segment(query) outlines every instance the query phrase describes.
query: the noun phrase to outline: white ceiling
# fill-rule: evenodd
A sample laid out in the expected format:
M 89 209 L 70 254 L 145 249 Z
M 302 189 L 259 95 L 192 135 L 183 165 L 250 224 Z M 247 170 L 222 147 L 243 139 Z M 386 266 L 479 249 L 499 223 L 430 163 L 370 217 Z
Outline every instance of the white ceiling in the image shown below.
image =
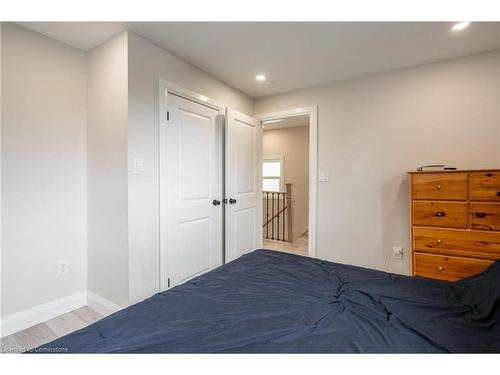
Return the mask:
M 48 23 L 20 22 L 24 26 L 81 49 L 88 50 L 126 29 L 131 30 L 164 48 L 186 61 L 253 97 L 261 97 L 290 91 L 320 84 L 429 63 L 495 49 L 500 47 L 500 23 L 472 23 L 470 27 L 458 32 L 451 32 L 449 22 L 430 23 L 424 22 L 385 22 L 371 23 L 351 22 L 347 23 L 335 22 L 322 23 L 300 22 L 260 22 L 221 23 L 186 22 L 80 23 L 56 22 Z M 265 73 L 271 82 L 258 84 L 255 79 L 255 73 Z
M 102 43 L 126 29 L 126 24 L 115 22 L 17 22 L 21 25 L 57 40 L 77 48 L 87 51 Z

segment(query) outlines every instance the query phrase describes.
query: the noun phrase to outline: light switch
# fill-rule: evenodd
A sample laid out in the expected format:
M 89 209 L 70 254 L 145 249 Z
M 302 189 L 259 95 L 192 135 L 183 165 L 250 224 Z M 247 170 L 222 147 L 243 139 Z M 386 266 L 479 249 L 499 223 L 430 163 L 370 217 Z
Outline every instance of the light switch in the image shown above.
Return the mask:
M 133 174 L 137 175 L 141 175 L 144 174 L 144 160 L 141 158 L 134 158 L 133 161 Z
M 327 171 L 318 171 L 318 181 L 321 182 L 328 182 L 329 178 L 329 172 Z

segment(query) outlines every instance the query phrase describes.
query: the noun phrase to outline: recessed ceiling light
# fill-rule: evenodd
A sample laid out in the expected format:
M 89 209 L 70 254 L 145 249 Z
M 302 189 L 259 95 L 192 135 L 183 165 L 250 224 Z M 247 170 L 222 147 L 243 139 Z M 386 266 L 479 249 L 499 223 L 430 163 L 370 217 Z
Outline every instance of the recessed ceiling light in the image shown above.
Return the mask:
M 262 124 L 267 124 L 272 123 L 281 122 L 284 120 L 282 119 L 274 119 L 272 120 L 266 120 L 262 121 Z
M 470 25 L 470 22 L 461 22 L 453 25 L 452 28 L 453 31 L 457 31 L 462 30 L 466 28 Z
M 257 76 L 255 77 L 257 81 L 262 82 L 266 80 L 268 78 L 263 74 L 257 74 L 259 75 L 255 75 Z

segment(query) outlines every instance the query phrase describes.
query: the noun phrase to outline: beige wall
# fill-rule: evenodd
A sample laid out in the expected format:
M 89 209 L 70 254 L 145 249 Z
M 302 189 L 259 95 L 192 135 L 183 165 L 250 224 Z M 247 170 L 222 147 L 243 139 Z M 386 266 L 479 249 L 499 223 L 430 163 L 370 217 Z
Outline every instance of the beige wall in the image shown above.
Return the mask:
M 86 290 L 86 57 L 83 52 L 11 23 L 2 23 L 2 56 L 1 85 L 2 95 L 2 167 L 2 263 L 2 317 L 7 315 L 81 291 Z M 66 259 L 70 261 L 70 274 L 57 277 L 57 261 Z
M 284 156 L 284 182 L 293 184 L 294 231 L 294 240 L 308 230 L 308 201 L 309 193 L 308 184 L 309 170 L 308 166 L 309 156 L 309 126 L 286 128 L 271 130 L 265 130 L 263 133 L 263 156 Z
M 318 169 L 329 171 L 329 182 L 318 182 L 318 211 L 317 256 L 329 260 L 404 273 L 409 273 L 408 242 L 407 177 L 405 172 L 423 164 L 442 163 L 461 168 L 499 167 L 499 53 L 492 52 L 359 79 L 316 87 L 283 95 L 255 100 L 255 114 L 313 105 L 319 105 L 319 150 Z M 391 252 L 394 245 L 403 245 L 405 252 L 403 261 L 390 259 Z
M 129 119 L 128 130 L 129 190 L 128 201 L 130 276 L 130 298 L 132 302 L 138 301 L 158 291 L 159 285 L 159 226 L 158 209 L 159 205 L 158 174 L 158 79 L 161 78 L 211 98 L 242 112 L 251 114 L 253 110 L 253 100 L 249 97 L 221 82 L 200 70 L 184 62 L 175 56 L 133 33 L 129 32 L 129 53 L 128 57 L 129 71 L 128 79 L 129 103 L 128 113 Z M 144 159 L 144 175 L 134 175 L 130 169 L 134 158 Z
M 70 47 L 14 24 L 2 24 L 2 179 L 2 315 L 8 314 L 87 289 L 122 307 L 158 292 L 158 177 L 157 170 L 158 78 L 163 78 L 191 90 L 196 91 L 245 113 L 253 113 L 252 99 L 132 33 L 124 32 L 86 53 Z M 56 276 L 56 260 L 70 259 L 71 274 L 62 278 Z M 133 175 L 129 170 L 130 161 L 135 157 L 144 158 L 145 175 Z
M 2 22 L 0 22 L 0 273 L 2 269 L 2 247 L 3 243 L 2 236 L 2 179 L 2 170 L 1 166 L 2 162 L 2 101 L 2 73 L 1 75 L 2 69 Z M 2 315 L 3 307 L 2 297 L 1 299 L 2 293 L 2 278 L 0 275 L 0 318 Z M 2 336 L 1 331 L 0 336 Z
M 128 137 L 128 101 L 127 32 L 124 32 L 90 51 L 88 55 L 88 123 L 87 133 L 88 165 L 87 171 L 88 179 L 88 289 L 93 292 L 121 306 L 126 306 L 129 302 L 128 285 L 129 281 L 128 248 L 128 217 L 127 204 L 128 190 L 127 171 Z
M 403 245 L 407 251 L 406 171 L 420 164 L 442 162 L 459 167 L 498 167 L 500 163 L 499 54 L 490 53 L 319 87 L 255 101 L 132 33 L 123 33 L 87 54 L 13 24 L 2 23 L 1 119 L 2 123 L 2 316 L 65 296 L 87 288 L 120 305 L 140 300 L 158 290 L 158 265 L 157 82 L 160 77 L 217 100 L 245 113 L 262 113 L 317 104 L 319 108 L 319 169 L 330 171 L 330 181 L 318 185 L 318 257 L 326 259 L 407 273 L 409 260 L 393 261 L 389 258 L 392 245 Z M 71 273 L 63 277 L 56 277 L 56 261 L 69 258 Z M 145 175 L 131 175 L 131 159 L 144 158 Z

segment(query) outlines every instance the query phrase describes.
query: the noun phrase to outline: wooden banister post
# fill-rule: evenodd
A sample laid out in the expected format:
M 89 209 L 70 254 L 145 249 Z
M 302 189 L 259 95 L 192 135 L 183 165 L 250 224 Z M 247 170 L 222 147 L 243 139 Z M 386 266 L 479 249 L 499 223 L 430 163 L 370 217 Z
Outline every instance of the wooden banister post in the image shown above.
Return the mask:
M 294 212 L 292 197 L 292 184 L 290 183 L 286 183 L 286 189 L 287 219 L 288 224 L 287 226 L 288 234 L 287 238 L 288 242 L 293 242 L 294 240 L 293 230 L 294 224 Z

